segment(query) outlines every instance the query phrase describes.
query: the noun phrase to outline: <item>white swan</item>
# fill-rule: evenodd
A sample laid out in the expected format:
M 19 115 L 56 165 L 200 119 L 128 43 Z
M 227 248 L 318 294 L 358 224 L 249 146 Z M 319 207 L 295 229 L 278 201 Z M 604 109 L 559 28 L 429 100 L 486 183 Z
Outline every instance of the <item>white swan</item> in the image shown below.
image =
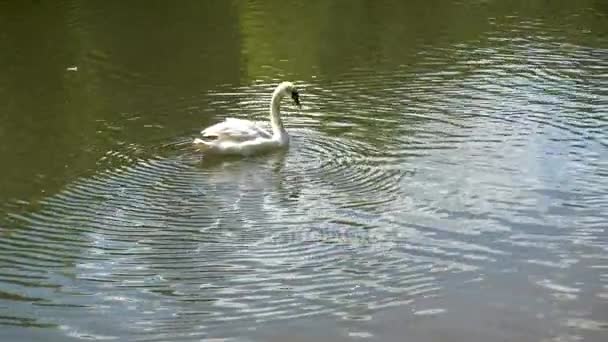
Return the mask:
M 280 148 L 288 146 L 289 142 L 289 136 L 283 125 L 280 115 L 280 103 L 283 97 L 290 96 L 298 107 L 301 107 L 299 100 L 299 94 L 295 86 L 290 82 L 282 82 L 274 90 L 270 104 L 270 120 L 272 128 L 272 134 L 250 121 L 232 118 L 228 118 L 224 121 L 206 128 L 201 132 L 202 138 L 197 138 L 192 142 L 199 150 L 212 153 L 221 154 L 233 154 L 248 155 L 267 150 Z

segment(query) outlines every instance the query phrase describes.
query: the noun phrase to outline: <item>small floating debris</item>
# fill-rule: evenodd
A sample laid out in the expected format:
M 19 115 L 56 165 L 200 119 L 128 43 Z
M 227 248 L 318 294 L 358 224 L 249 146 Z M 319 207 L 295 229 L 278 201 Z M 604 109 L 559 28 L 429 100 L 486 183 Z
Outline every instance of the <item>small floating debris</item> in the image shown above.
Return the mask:
M 78 71 L 78 67 L 76 66 L 71 66 L 66 68 L 67 71 L 71 71 L 75 72 Z

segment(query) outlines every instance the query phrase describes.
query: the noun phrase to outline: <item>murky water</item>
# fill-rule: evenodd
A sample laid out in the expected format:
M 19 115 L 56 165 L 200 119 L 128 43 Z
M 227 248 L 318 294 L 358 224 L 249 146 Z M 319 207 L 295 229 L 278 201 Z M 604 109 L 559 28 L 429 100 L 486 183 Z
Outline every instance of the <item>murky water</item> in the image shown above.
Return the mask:
M 608 7 L 604 1 L 554 1 L 310 2 L 284 1 L 77 2 L 23 1 L 0 2 L 0 202 L 0 341 L 126 340 L 131 341 L 195 341 L 215 339 L 254 341 L 340 341 L 345 340 L 424 341 L 603 341 L 608 337 Z M 293 142 L 287 152 L 248 158 L 210 159 L 192 150 L 188 143 L 205 126 L 230 116 L 265 121 L 270 93 L 280 80 L 293 80 L 300 88 L 303 110 L 284 105 L 284 118 Z

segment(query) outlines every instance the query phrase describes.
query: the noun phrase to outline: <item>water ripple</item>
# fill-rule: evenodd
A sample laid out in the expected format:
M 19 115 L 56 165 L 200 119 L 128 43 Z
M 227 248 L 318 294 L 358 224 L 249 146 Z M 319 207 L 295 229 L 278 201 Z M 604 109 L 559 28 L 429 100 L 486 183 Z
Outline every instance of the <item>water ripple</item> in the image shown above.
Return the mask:
M 9 208 L 7 218 L 0 221 L 0 326 L 53 326 L 76 339 L 116 339 L 126 334 L 137 340 L 204 339 L 238 322 L 244 330 L 265 322 L 320 316 L 351 322 L 370 321 L 378 311 L 444 295 L 452 286 L 484 281 L 485 276 L 529 270 L 525 283 L 551 300 L 577 303 L 591 293 L 599 300 L 607 299 L 605 263 L 607 225 L 606 138 L 606 50 L 556 43 L 549 35 L 527 36 L 522 33 L 544 27 L 543 21 L 529 20 L 512 29 L 523 36 L 509 40 L 501 30 L 486 37 L 490 45 L 466 43 L 432 46 L 420 53 L 418 63 L 383 72 L 357 66 L 336 80 L 322 79 L 300 83 L 304 109 L 297 112 L 285 104 L 285 120 L 293 141 L 288 152 L 242 159 L 212 159 L 188 149 L 189 134 L 151 146 L 121 144 L 103 154 L 97 162 L 97 172 L 72 183 L 59 192 L 26 209 Z M 187 95 L 174 104 L 158 103 L 158 111 L 194 112 L 205 103 L 222 111 L 215 119 L 232 116 L 265 121 L 268 98 L 277 80 L 264 80 L 245 86 L 222 85 L 201 97 Z M 118 83 L 154 84 L 140 74 L 113 67 L 104 53 L 92 51 L 84 60 Z M 586 314 L 562 319 L 563 326 L 596 331 L 606 330 L 605 323 Z M 412 311 L 417 316 L 447 314 L 451 311 L 437 306 Z M 10 303 L 11 315 L 4 314 L 4 303 Z M 100 318 L 98 327 L 90 324 L 91 317 Z M 590 289 L 592 280 L 601 287 Z

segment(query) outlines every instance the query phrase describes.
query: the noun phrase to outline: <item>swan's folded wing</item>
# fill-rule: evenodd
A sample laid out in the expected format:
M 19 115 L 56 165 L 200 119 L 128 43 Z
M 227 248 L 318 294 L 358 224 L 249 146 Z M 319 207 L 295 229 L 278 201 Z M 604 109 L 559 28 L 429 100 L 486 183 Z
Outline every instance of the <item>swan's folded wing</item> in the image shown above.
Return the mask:
M 250 121 L 246 120 L 229 118 L 224 121 L 209 127 L 201 132 L 204 138 L 221 140 L 244 141 L 251 140 L 262 137 L 267 138 L 271 138 L 271 135 Z

